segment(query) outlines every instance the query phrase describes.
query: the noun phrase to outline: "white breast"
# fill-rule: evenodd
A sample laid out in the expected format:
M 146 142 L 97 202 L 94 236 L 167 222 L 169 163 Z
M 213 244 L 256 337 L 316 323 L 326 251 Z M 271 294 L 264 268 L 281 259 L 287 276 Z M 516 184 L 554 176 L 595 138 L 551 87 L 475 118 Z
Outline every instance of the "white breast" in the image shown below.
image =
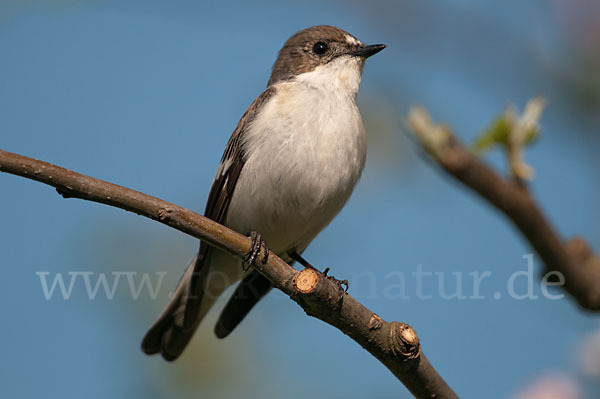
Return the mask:
M 355 102 L 362 70 L 362 62 L 350 57 L 341 58 L 311 72 L 300 75 L 294 80 L 277 84 L 277 92 L 263 107 L 243 139 L 248 159 L 240 175 L 228 213 L 226 224 L 234 229 L 243 233 L 254 230 L 262 234 L 272 251 L 280 253 L 293 249 L 302 251 L 309 243 L 335 216 L 343 208 L 363 170 L 366 153 L 366 139 L 361 117 Z

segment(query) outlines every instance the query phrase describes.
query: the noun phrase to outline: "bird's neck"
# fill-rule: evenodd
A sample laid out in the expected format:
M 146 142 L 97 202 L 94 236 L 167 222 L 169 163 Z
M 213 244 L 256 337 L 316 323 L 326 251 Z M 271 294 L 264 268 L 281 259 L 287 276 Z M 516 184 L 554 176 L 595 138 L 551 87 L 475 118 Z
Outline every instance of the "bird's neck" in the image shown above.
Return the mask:
M 355 98 L 359 89 L 364 62 L 356 57 L 340 57 L 335 60 L 325 65 L 317 67 L 312 71 L 300 74 L 296 77 L 295 81 L 310 88 L 324 91 L 324 92 L 338 96 Z

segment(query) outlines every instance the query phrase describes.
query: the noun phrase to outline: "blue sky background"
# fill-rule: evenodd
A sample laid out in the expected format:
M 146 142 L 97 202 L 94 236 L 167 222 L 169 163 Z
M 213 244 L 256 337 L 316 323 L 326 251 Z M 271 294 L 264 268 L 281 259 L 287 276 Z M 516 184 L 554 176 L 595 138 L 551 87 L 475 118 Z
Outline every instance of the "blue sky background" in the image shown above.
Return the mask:
M 578 386 L 582 398 L 598 397 L 599 381 L 585 375 L 578 359 L 580 342 L 600 327 L 596 316 L 579 310 L 570 298 L 519 300 L 507 296 L 507 282 L 512 274 L 528 267 L 522 256 L 532 251 L 501 215 L 435 169 L 405 132 L 403 121 L 411 104 L 424 104 L 436 119 L 448 122 L 465 142 L 473 139 L 508 102 L 522 107 L 529 98 L 542 93 L 550 103 L 542 119 L 543 138 L 526 153 L 537 174 L 531 187 L 563 236 L 582 235 L 600 250 L 599 206 L 600 86 L 600 6 L 590 1 L 456 2 L 415 1 L 259 2 L 132 1 L 5 1 L 0 6 L 0 148 L 41 159 L 150 194 L 201 212 L 226 141 L 246 107 L 264 89 L 275 55 L 287 37 L 306 26 L 325 24 L 339 25 L 367 43 L 386 43 L 389 47 L 366 64 L 359 100 L 369 137 L 367 168 L 348 206 L 305 252 L 313 264 L 332 267 L 334 276 L 350 279 L 350 293 L 384 318 L 413 324 L 432 363 L 462 397 L 511 398 L 542 375 L 561 374 Z M 301 309 L 279 292 L 271 293 L 226 341 L 212 337 L 216 311 L 203 324 L 183 357 L 173 364 L 145 356 L 138 347 L 145 330 L 158 315 L 197 246 L 196 240 L 141 217 L 97 204 L 60 198 L 51 188 L 5 173 L 0 176 L 0 246 L 3 360 L 0 364 L 0 392 L 3 397 L 285 397 L 410 397 L 389 372 L 346 336 L 317 320 L 305 317 Z M 134 300 L 123 280 L 111 301 L 102 294 L 90 301 L 80 279 L 68 301 L 57 295 L 46 301 L 37 271 L 65 274 L 75 271 L 110 272 L 167 272 L 155 301 L 146 292 Z M 462 271 L 464 295 L 473 295 L 468 272 L 492 272 L 480 287 L 485 299 L 445 300 L 439 296 L 437 277 L 425 278 L 423 289 L 433 299 L 417 299 L 413 274 L 420 264 L 424 271 L 444 272 L 449 293 L 456 273 Z M 405 273 L 407 300 L 386 295 L 398 272 Z M 504 171 L 503 156 L 492 152 L 487 159 Z M 535 255 L 535 293 L 540 295 L 539 260 Z M 525 279 L 517 279 L 516 292 L 526 291 Z

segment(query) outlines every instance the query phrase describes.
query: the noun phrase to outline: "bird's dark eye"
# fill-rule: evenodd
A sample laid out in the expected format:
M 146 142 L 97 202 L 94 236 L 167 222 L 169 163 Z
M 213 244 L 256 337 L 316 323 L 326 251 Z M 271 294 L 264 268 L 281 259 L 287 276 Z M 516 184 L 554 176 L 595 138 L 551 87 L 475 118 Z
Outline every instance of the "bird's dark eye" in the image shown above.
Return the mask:
M 322 42 L 318 42 L 313 46 L 313 50 L 317 55 L 321 55 L 325 54 L 328 49 L 328 45 L 326 43 Z

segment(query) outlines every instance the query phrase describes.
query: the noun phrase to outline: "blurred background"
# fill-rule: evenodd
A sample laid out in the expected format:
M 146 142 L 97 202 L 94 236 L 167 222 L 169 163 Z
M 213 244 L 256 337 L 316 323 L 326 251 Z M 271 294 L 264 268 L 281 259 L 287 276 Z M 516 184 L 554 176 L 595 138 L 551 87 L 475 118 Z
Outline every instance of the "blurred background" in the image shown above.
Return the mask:
M 226 141 L 247 106 L 264 88 L 279 47 L 293 32 L 315 24 L 339 25 L 366 43 L 386 43 L 389 48 L 367 62 L 358 99 L 367 130 L 369 148 L 366 171 L 347 207 L 307 250 L 306 256 L 314 265 L 329 266 L 336 277 L 350 280 L 350 293 L 385 319 L 408 322 L 419 332 L 424 349 L 436 369 L 463 398 L 593 399 L 600 396 L 600 323 L 597 316 L 580 310 L 569 297 L 549 299 L 540 294 L 540 260 L 534 255 L 534 299 L 516 299 L 507 294 L 507 283 L 515 272 L 528 270 L 524 256 L 532 251 L 511 225 L 491 207 L 437 170 L 407 133 L 403 122 L 411 104 L 424 104 L 435 119 L 450 124 L 461 139 L 470 143 L 508 103 L 522 108 L 529 98 L 541 93 L 549 104 L 542 118 L 542 137 L 525 155 L 537 174 L 531 187 L 563 237 L 582 235 L 600 252 L 600 3 L 592 1 L 371 1 L 293 2 L 113 0 L 100 1 L 66 0 L 43 1 L 3 0 L 0 4 L 0 148 L 44 160 L 156 196 L 201 212 Z M 59 197 L 52 188 L 18 177 L 0 173 L 0 298 L 2 305 L 0 396 L 80 398 L 135 397 L 155 398 L 220 397 L 226 398 L 411 397 L 391 373 L 346 336 L 320 321 L 306 317 L 299 307 L 279 292 L 270 293 L 227 340 L 217 341 L 212 332 L 218 308 L 209 315 L 181 359 L 171 365 L 138 349 L 142 336 L 165 305 L 198 242 L 150 220 L 109 207 Z M 117 272 L 127 272 L 138 286 L 144 273 L 155 287 L 161 281 L 155 298 L 144 288 L 136 299 L 123 275 L 111 300 L 101 289 L 91 300 L 80 273 L 67 300 L 57 290 L 47 300 L 42 282 L 62 275 L 67 289 L 74 272 L 88 273 L 93 287 L 102 272 L 112 285 Z M 432 298 L 418 298 L 414 274 L 418 270 L 439 274 L 423 278 L 422 292 Z M 491 273 L 480 285 L 480 299 L 473 299 L 472 273 Z M 492 151 L 485 158 L 504 172 L 503 154 Z M 527 292 L 528 280 L 515 278 L 515 293 Z M 456 290 L 459 277 L 465 299 L 443 297 Z

